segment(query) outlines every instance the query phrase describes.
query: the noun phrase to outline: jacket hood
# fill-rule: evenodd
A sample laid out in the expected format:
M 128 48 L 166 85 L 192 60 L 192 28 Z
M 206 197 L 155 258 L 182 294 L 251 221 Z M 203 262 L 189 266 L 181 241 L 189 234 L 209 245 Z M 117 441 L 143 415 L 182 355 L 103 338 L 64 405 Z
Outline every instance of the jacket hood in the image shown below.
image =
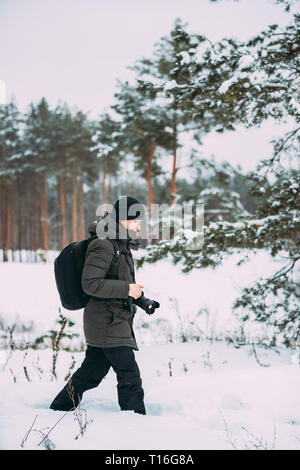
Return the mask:
M 113 214 L 111 213 L 106 213 L 99 221 L 94 223 L 95 225 L 95 231 L 98 237 L 99 238 L 103 238 L 118 239 L 124 242 L 124 244 L 131 249 L 138 250 L 141 242 L 139 235 L 137 232 L 131 230 L 127 230 L 122 224 L 117 222 Z

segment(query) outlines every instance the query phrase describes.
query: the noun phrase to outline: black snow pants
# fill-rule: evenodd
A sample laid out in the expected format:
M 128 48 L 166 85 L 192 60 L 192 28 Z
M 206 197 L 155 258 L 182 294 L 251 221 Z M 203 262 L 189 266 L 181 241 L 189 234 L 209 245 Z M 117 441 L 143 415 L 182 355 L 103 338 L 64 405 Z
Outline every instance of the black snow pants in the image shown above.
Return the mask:
M 144 402 L 144 392 L 139 368 L 135 358 L 133 349 L 127 346 L 111 347 L 95 347 L 88 345 L 86 351 L 84 360 L 79 368 L 71 377 L 63 388 L 54 399 L 50 406 L 51 409 L 57 410 L 68 411 L 76 408 L 79 404 L 85 391 L 89 389 L 97 387 L 108 372 L 111 366 L 117 376 L 117 382 L 118 402 L 121 410 L 133 410 L 135 413 L 146 414 Z

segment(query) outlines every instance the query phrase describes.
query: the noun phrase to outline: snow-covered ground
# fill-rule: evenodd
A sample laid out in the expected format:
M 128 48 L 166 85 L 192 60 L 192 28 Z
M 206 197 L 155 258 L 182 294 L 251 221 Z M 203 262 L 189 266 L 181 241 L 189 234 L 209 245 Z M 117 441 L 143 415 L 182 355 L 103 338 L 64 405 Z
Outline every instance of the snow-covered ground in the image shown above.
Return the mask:
M 36 417 L 33 428 L 24 445 L 23 449 L 43 449 L 41 431 L 46 433 L 63 417 L 48 436 L 56 449 L 163 449 L 256 449 L 300 449 L 300 407 L 299 399 L 300 381 L 299 366 L 292 363 L 290 353 L 286 350 L 272 351 L 257 347 L 256 354 L 261 366 L 256 360 L 251 347 L 245 346 L 238 349 L 224 343 L 203 341 L 198 343 L 188 343 L 144 346 L 135 354 L 142 376 L 147 415 L 136 414 L 132 411 L 120 411 L 117 400 L 116 377 L 112 369 L 98 387 L 86 392 L 80 406 L 86 413 L 85 420 L 90 421 L 83 436 L 76 437 L 81 430 L 73 412 L 50 411 L 49 405 L 62 386 L 71 362 L 71 353 L 61 351 L 58 361 L 58 379 L 50 381 L 51 355 L 49 350 L 29 352 L 24 361 L 24 351 L 17 351 L 10 358 L 2 375 L 0 407 L 1 422 L 0 449 L 21 449 L 21 443 Z M 76 369 L 84 358 L 84 353 L 75 353 Z M 26 378 L 23 369 L 24 364 L 31 382 Z M 39 356 L 39 371 L 35 368 Z M 17 378 L 14 384 L 13 375 Z
M 300 449 L 300 378 L 298 361 L 294 351 L 281 347 L 271 349 L 258 346 L 245 345 L 238 347 L 226 341 L 209 341 L 204 337 L 235 338 L 240 325 L 231 312 L 231 304 L 243 286 L 280 268 L 280 263 L 274 263 L 266 252 L 255 254 L 249 254 L 251 261 L 236 268 L 235 263 L 241 256 L 231 256 L 216 270 L 193 271 L 186 275 L 166 260 L 137 270 L 137 282 L 143 283 L 145 295 L 159 301 L 162 307 L 151 317 L 139 309 L 135 318 L 135 330 L 139 349 L 135 354 L 141 373 L 145 395 L 146 416 L 129 411 L 120 411 L 117 400 L 116 377 L 112 369 L 98 387 L 85 393 L 81 406 L 83 418 L 90 422 L 82 436 L 75 414 L 49 410 L 49 405 L 62 386 L 74 358 L 76 362 L 72 370 L 76 370 L 83 360 L 84 352 L 60 351 L 57 364 L 57 379 L 51 380 L 52 350 L 0 351 L 1 390 L 0 403 L 0 449 L 41 449 L 47 440 L 39 446 L 43 436 L 57 423 L 49 435 L 49 445 L 57 449 L 250 449 Z M 30 332 L 16 332 L 16 336 L 32 339 L 54 327 L 60 305 L 54 279 L 53 264 L 0 263 L 1 322 L 5 326 L 11 326 L 16 321 L 32 327 Z M 82 311 L 71 312 L 61 309 L 75 324 L 74 330 L 81 336 L 73 341 L 73 346 L 84 340 L 82 329 Z M 252 324 L 248 330 L 249 337 L 264 336 L 263 326 Z M 192 341 L 180 342 L 181 334 L 194 336 Z M 34 424 L 22 448 L 21 443 L 34 420 Z
M 230 309 L 234 300 L 240 295 L 242 287 L 248 286 L 260 276 L 267 276 L 279 269 L 286 260 L 276 261 L 264 250 L 260 250 L 256 253 L 252 250 L 243 250 L 241 254 L 236 253 L 224 259 L 222 264 L 214 270 L 210 268 L 192 271 L 186 274 L 182 273 L 179 266 L 172 265 L 169 260 L 162 260 L 154 264 L 148 264 L 136 271 L 136 281 L 144 286 L 144 296 L 160 301 L 160 308 L 150 317 L 139 308 L 134 320 L 138 344 L 155 344 L 177 339 L 183 333 L 195 336 L 222 337 L 237 335 L 241 325 Z M 12 326 L 14 322 L 30 327 L 33 330 L 23 334 L 24 339 L 31 339 L 53 328 L 59 316 L 59 306 L 63 314 L 75 322 L 73 331 L 79 333 L 78 344 L 84 340 L 82 325 L 82 310 L 68 311 L 61 306 L 55 282 L 53 262 L 46 263 L 0 263 L 0 275 L 1 279 L 0 290 L 1 299 L 0 312 L 0 323 Z M 263 324 L 252 324 L 244 326 L 246 336 L 254 340 L 258 337 L 262 337 L 269 331 Z M 236 262 L 247 255 L 250 261 L 237 266 Z M 143 250 L 133 252 L 133 256 L 140 256 Z

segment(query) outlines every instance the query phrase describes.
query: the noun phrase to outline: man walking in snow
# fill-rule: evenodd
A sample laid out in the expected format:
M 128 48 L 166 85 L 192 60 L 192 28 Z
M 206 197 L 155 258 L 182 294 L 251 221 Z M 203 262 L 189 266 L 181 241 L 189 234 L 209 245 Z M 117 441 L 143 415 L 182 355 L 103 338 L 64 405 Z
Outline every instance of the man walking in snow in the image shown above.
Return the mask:
M 133 303 L 133 311 L 128 310 L 124 301 L 130 296 L 136 299 L 140 297 L 144 286 L 135 282 L 134 262 L 130 249 L 138 250 L 141 240 L 136 236 L 140 230 L 141 216 L 144 212 L 142 203 L 130 196 L 123 196 L 114 203 L 114 213 L 108 213 L 98 222 L 96 230 L 98 237 L 91 241 L 87 250 L 82 276 L 82 288 L 90 297 L 88 302 L 84 309 L 83 326 L 87 347 L 84 360 L 80 367 L 72 376 L 50 405 L 51 409 L 65 411 L 75 409 L 81 401 L 84 392 L 99 385 L 112 366 L 117 376 L 117 382 L 118 402 L 121 410 L 132 410 L 137 413 L 146 414 L 144 402 L 144 393 L 138 365 L 135 360 L 134 351 L 138 349 L 133 329 L 133 321 L 136 311 L 136 307 Z M 119 260 L 114 271 L 108 278 L 107 274 L 115 253 L 113 245 L 109 239 L 113 239 L 119 249 Z

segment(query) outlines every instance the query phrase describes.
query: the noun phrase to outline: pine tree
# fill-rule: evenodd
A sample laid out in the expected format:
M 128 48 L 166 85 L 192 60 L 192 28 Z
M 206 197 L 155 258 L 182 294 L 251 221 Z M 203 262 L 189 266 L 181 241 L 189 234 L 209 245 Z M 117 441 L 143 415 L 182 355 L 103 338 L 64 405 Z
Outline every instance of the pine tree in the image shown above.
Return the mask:
M 100 199 L 102 204 L 112 203 L 112 187 L 108 191 L 107 178 L 110 178 L 110 185 L 111 183 L 111 178 L 115 176 L 119 169 L 120 163 L 124 155 L 120 146 L 120 131 L 121 133 L 120 123 L 112 118 L 108 113 L 102 114 L 96 124 L 94 141 L 95 139 L 95 148 L 97 151 L 98 159 L 102 174 L 101 193 L 101 197 Z
M 204 244 L 197 250 L 185 249 L 191 237 L 183 232 L 172 240 L 162 241 L 155 247 L 148 247 L 146 257 L 138 261 L 139 265 L 146 261 L 153 262 L 166 256 L 170 253 L 174 263 L 182 262 L 184 272 L 207 266 L 215 267 L 222 262 L 223 257 L 244 249 L 266 249 L 274 257 L 283 253 L 287 260 L 286 265 L 267 279 L 260 279 L 252 286 L 243 290 L 241 297 L 235 301 L 233 308 L 242 319 L 266 322 L 273 327 L 278 339 L 288 346 L 294 346 L 300 337 L 299 280 L 293 275 L 300 258 L 299 233 L 300 225 L 299 202 L 299 174 L 298 169 L 300 125 L 299 80 L 298 76 L 300 48 L 300 15 L 294 14 L 289 25 L 283 28 L 273 24 L 248 41 L 242 42 L 226 38 L 213 45 L 202 36 L 198 36 L 199 46 L 206 47 L 198 57 L 192 49 L 194 60 L 186 60 L 185 83 L 174 84 L 174 93 L 186 106 L 185 112 L 203 125 L 205 116 L 208 130 L 217 124 L 219 132 L 229 129 L 234 130 L 234 123 L 242 123 L 247 127 L 260 125 L 268 119 L 294 122 L 294 127 L 283 136 L 273 141 L 274 149 L 272 156 L 261 161 L 255 170 L 247 174 L 251 194 L 259 200 L 253 215 L 242 214 L 236 222 L 221 221 L 205 224 L 203 228 Z M 248 260 L 246 255 L 238 264 Z
M 177 196 L 176 183 L 176 178 L 178 170 L 178 150 L 182 145 L 180 141 L 180 136 L 182 132 L 188 132 L 187 126 L 193 124 L 193 118 L 185 113 L 185 104 L 177 91 L 186 81 L 185 61 L 190 61 L 188 51 L 197 46 L 193 37 L 186 32 L 185 26 L 179 18 L 177 18 L 169 36 L 162 37 L 160 42 L 156 43 L 154 53 L 152 58 L 147 58 L 143 57 L 135 63 L 135 65 L 129 68 L 137 72 L 137 76 L 142 78 L 137 78 L 137 90 L 144 96 L 165 108 L 169 114 L 171 122 L 170 126 L 171 132 L 171 138 L 170 142 L 172 155 L 172 170 L 170 184 L 170 197 L 169 201 L 171 205 L 175 202 Z M 198 134 L 201 126 L 199 126 L 194 130 Z
M 183 203 L 198 204 L 202 203 L 205 207 L 205 223 L 212 221 L 219 221 L 226 220 L 230 222 L 238 221 L 242 217 L 252 216 L 251 214 L 244 206 L 239 191 L 242 189 L 236 185 L 237 178 L 239 178 L 244 188 L 247 183 L 247 178 L 245 177 L 227 161 L 216 163 L 214 156 L 207 158 L 199 157 L 196 153 L 191 156 L 193 163 L 193 168 L 196 173 L 195 182 L 195 186 L 189 184 L 189 194 L 188 198 L 181 198 L 178 202 Z M 251 194 L 247 193 L 247 200 Z
M 40 227 L 36 227 L 36 230 L 40 228 L 41 236 L 41 246 L 42 250 L 49 250 L 49 227 L 48 208 L 47 181 L 49 166 L 51 159 L 52 134 L 51 133 L 51 112 L 45 97 L 35 106 L 32 102 L 27 112 L 24 117 L 24 131 L 22 141 L 22 145 L 24 153 L 24 157 L 26 164 L 26 168 L 31 170 L 31 174 L 37 176 L 37 188 L 39 196 L 38 199 L 39 207 L 32 197 L 32 203 L 34 206 L 34 212 L 39 218 Z M 39 248 L 36 246 L 31 248 Z
M 21 117 L 14 100 L 10 100 L 12 101 L 5 105 L 0 105 L 0 179 L 1 201 L 1 226 L 2 232 L 1 236 L 3 255 L 3 261 L 8 261 L 8 250 L 12 248 L 11 242 L 18 230 L 18 224 L 16 218 L 16 210 L 19 200 L 17 200 L 18 194 L 15 189 L 17 186 L 18 176 L 22 170 L 20 167 L 20 162 L 22 158 L 20 124 L 21 126 Z
M 166 109 L 161 106 L 155 106 L 146 98 L 137 92 L 134 86 L 130 86 L 128 82 L 124 83 L 118 82 L 119 90 L 115 95 L 117 103 L 111 107 L 117 112 L 121 120 L 121 125 L 119 139 L 122 148 L 126 155 L 134 155 L 135 170 L 147 181 L 147 186 L 148 198 L 147 198 L 149 214 L 151 214 L 151 209 L 152 205 L 155 201 L 155 197 L 153 187 L 153 178 L 163 172 L 159 163 L 159 152 L 163 150 L 168 150 L 172 149 L 172 135 L 169 130 L 172 122 Z
M 71 126 L 72 138 L 68 152 L 68 164 L 70 172 L 70 178 L 72 189 L 71 209 L 72 217 L 72 234 L 71 241 L 77 241 L 85 238 L 86 228 L 84 207 L 85 203 L 84 198 L 83 184 L 87 177 L 95 181 L 98 177 L 99 171 L 97 155 L 97 148 L 94 139 L 96 128 L 96 123 L 88 120 L 87 115 L 80 111 L 71 116 Z

